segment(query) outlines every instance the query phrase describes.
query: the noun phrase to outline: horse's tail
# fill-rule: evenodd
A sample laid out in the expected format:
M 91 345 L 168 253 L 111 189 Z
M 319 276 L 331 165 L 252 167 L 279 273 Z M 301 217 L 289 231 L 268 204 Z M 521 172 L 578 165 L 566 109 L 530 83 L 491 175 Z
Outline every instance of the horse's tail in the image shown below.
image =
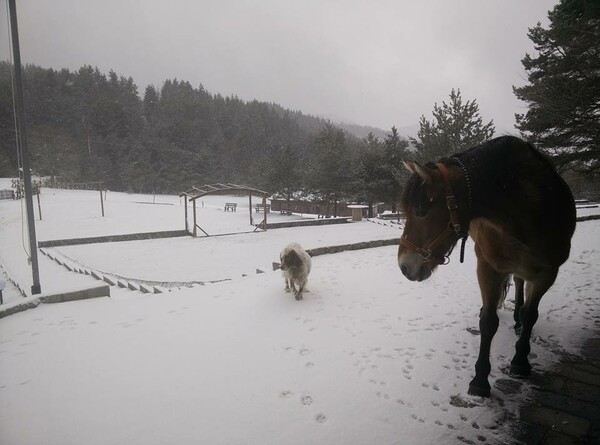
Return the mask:
M 502 285 L 502 288 L 500 297 L 498 301 L 498 306 L 496 307 L 501 308 L 503 305 L 511 285 L 512 274 L 508 274 L 510 275 L 507 275 Z

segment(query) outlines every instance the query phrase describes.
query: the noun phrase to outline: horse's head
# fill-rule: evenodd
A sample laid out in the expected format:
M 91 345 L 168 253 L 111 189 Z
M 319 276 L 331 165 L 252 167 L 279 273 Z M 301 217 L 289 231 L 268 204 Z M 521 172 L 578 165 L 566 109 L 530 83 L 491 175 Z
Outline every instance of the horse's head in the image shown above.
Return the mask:
M 430 277 L 437 266 L 446 262 L 447 256 L 459 238 L 460 227 L 456 207 L 456 200 L 453 194 L 447 167 L 442 164 L 429 163 L 423 166 L 415 162 L 404 162 L 405 167 L 413 173 L 405 187 L 401 203 L 406 215 L 406 221 L 398 252 L 398 264 L 403 274 L 411 281 L 422 281 Z

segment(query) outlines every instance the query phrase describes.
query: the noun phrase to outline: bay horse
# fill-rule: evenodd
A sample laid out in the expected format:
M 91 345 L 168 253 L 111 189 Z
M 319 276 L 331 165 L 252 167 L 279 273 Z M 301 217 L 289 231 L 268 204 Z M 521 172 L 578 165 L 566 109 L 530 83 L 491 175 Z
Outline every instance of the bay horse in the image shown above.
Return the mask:
M 461 263 L 464 255 L 464 242 L 469 235 L 474 242 L 477 261 L 477 276 L 483 304 L 480 313 L 480 351 L 475 367 L 475 375 L 469 385 L 468 394 L 486 397 L 490 395 L 489 375 L 491 368 L 489 358 L 491 341 L 497 330 L 499 321 L 496 311 L 505 294 L 510 276 L 515 277 L 515 328 L 519 336 L 510 368 L 511 375 L 523 378 L 530 376 L 531 368 L 528 358 L 532 328 L 538 319 L 538 306 L 542 297 L 555 281 L 559 268 L 568 258 L 576 221 L 576 209 L 571 191 L 549 160 L 528 143 L 516 137 L 503 136 L 438 161 L 422 165 L 416 162 L 405 161 L 405 166 L 413 173 L 407 182 L 401 200 L 407 218 L 398 251 L 398 264 L 405 277 L 412 281 L 421 281 L 429 278 L 438 265 L 446 264 L 453 247 L 462 239 Z

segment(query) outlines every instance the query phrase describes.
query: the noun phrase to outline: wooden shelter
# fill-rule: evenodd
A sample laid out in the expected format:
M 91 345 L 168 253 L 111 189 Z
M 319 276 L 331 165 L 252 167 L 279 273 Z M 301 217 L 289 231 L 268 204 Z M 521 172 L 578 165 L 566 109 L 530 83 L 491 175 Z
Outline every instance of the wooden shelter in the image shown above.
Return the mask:
M 261 223 L 257 225 L 257 228 L 267 229 L 267 218 L 268 208 L 266 201 L 268 194 L 267 192 L 243 185 L 238 185 L 229 183 L 225 184 L 217 183 L 219 184 L 204 185 L 200 187 L 193 186 L 191 189 L 180 194 L 180 197 L 184 197 L 185 201 L 184 205 L 185 211 L 185 230 L 190 233 L 188 222 L 188 201 L 193 202 L 193 228 L 191 234 L 196 237 L 198 228 L 207 236 L 211 236 L 199 226 L 197 222 L 196 203 L 197 199 L 207 195 L 231 194 L 240 193 L 248 193 L 249 199 L 249 207 L 250 225 L 254 225 L 252 211 L 252 194 L 262 196 L 262 207 L 264 219 Z

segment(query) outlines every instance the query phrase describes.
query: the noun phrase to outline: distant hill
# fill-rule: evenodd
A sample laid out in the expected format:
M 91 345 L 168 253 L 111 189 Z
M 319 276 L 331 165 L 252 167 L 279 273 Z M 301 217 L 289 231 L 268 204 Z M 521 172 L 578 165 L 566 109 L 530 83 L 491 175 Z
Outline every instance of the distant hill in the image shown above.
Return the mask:
M 419 129 L 419 126 L 420 125 L 416 124 L 414 125 L 399 127 L 398 126 L 398 130 L 399 134 L 403 135 L 408 138 L 409 137 L 417 138 L 417 134 Z
M 370 132 L 372 133 L 381 140 L 385 139 L 387 135 L 392 129 L 384 130 L 380 128 L 369 126 L 365 126 L 336 121 L 331 120 L 336 126 L 345 130 L 350 134 L 362 139 L 366 137 Z M 397 127 L 399 134 L 407 140 L 411 137 L 416 138 L 419 126 L 417 125 L 409 126 Z
M 361 139 L 366 137 L 370 132 L 372 133 L 381 140 L 385 139 L 390 131 L 385 131 L 379 128 L 368 126 L 362 126 L 355 124 L 342 123 L 338 122 L 334 122 L 334 125 Z M 416 147 L 409 137 L 417 138 L 418 124 L 413 126 L 407 126 L 398 128 L 399 135 L 410 143 L 408 147 L 409 151 L 416 151 Z
M 383 130 L 379 128 L 368 126 L 363 126 L 356 124 L 351 124 L 343 122 L 333 122 L 336 126 L 361 139 L 366 137 L 369 133 L 373 133 L 377 137 L 382 140 L 387 136 L 388 131 Z

